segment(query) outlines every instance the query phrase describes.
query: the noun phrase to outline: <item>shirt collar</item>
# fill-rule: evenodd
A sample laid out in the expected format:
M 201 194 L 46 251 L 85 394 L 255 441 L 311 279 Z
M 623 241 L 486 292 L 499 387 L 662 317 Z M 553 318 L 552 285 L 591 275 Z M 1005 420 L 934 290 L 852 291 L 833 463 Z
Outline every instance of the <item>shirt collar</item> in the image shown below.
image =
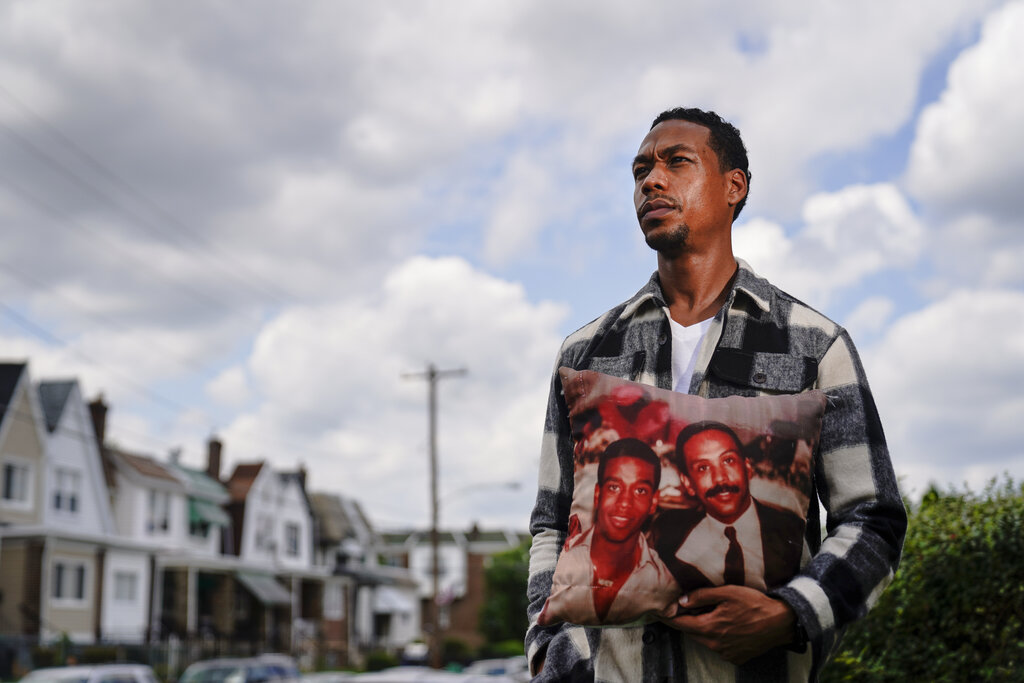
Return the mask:
M 757 275 L 749 265 L 743 259 L 735 258 L 738 268 L 732 284 L 732 288 L 726 304 L 730 309 L 735 306 L 737 298 L 742 296 L 750 301 L 760 309 L 766 313 L 770 311 L 771 290 L 768 281 Z M 648 301 L 652 302 L 659 308 L 667 307 L 657 270 L 651 276 L 649 280 L 634 296 L 632 302 L 633 307 L 637 307 Z

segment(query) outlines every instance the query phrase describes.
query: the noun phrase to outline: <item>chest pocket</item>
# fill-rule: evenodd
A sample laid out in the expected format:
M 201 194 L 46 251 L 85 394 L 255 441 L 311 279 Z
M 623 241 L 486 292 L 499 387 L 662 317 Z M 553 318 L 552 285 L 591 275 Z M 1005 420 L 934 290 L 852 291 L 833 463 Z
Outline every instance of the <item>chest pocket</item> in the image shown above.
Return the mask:
M 710 375 L 733 386 L 749 387 L 753 392 L 782 393 L 788 394 L 801 392 L 812 387 L 818 375 L 818 363 L 816 358 L 778 353 L 758 352 L 749 352 L 736 349 L 720 348 L 715 351 L 710 364 Z
M 604 357 L 590 357 L 580 370 L 585 369 L 591 370 L 612 376 L 636 382 L 644 368 L 646 352 L 641 350 L 632 354 Z

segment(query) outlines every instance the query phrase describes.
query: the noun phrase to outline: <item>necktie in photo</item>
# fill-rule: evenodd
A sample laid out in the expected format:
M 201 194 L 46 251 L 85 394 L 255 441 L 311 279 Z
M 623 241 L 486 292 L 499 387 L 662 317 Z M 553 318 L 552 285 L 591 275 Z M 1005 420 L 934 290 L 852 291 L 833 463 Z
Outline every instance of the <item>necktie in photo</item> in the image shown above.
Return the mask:
M 738 542 L 735 528 L 731 526 L 725 528 L 725 535 L 729 542 L 729 546 L 725 558 L 724 583 L 728 585 L 744 585 L 745 581 L 744 559 L 741 547 Z

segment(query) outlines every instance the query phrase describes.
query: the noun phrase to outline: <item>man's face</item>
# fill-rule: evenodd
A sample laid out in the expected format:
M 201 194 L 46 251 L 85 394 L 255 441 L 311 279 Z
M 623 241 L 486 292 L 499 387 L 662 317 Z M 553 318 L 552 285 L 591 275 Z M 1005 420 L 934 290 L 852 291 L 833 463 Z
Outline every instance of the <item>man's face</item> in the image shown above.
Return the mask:
M 654 489 L 655 470 L 653 465 L 643 460 L 627 456 L 619 456 L 607 462 L 604 473 L 604 479 L 595 486 L 595 533 L 599 533 L 608 541 L 619 543 L 635 538 L 640 532 L 642 525 L 657 507 L 657 493 Z
M 705 126 L 682 120 L 667 120 L 655 126 L 643 140 L 632 167 L 635 184 L 634 201 L 640 225 L 648 245 L 662 254 L 671 257 L 690 247 L 702 245 L 710 236 L 721 238 L 723 230 L 727 235 L 733 219 L 733 207 L 746 193 L 746 178 L 739 169 L 722 174 L 717 155 L 708 145 L 709 131 Z
M 692 436 L 685 444 L 683 450 L 686 467 L 684 481 L 690 494 L 700 500 L 708 514 L 726 524 L 734 523 L 750 505 L 749 489 L 750 465 L 740 452 L 738 444 L 727 434 L 713 429 Z

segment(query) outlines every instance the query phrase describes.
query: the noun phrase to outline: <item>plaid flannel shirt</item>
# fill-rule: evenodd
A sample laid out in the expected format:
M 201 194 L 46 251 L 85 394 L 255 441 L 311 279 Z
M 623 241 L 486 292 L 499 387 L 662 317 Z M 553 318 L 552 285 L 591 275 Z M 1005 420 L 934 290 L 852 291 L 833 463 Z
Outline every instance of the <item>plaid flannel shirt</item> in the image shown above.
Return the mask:
M 740 259 L 739 266 L 727 301 L 715 317 L 702 342 L 689 392 L 707 397 L 796 393 L 817 388 L 829 397 L 813 468 L 814 491 L 826 511 L 826 538 L 822 539 L 818 504 L 813 499 L 807 514 L 806 544 L 801 572 L 786 585 L 771 592 L 792 607 L 810 643 L 802 652 L 780 647 L 737 667 L 661 622 L 626 628 L 593 628 L 564 624 L 542 628 L 535 621 L 551 590 L 553 570 L 566 536 L 573 489 L 573 451 L 567 410 L 557 372 L 559 366 L 593 370 L 663 388 L 671 388 L 671 335 L 666 306 L 657 274 L 633 297 L 569 336 L 562 345 L 551 384 L 541 455 L 538 495 L 531 519 L 532 544 L 528 592 L 530 625 L 525 640 L 532 673 L 543 659 L 543 672 L 534 680 L 557 681 L 795 681 L 816 680 L 820 668 L 835 649 L 847 625 L 865 614 L 892 578 L 899 562 L 907 520 L 877 411 L 853 343 L 844 329 L 759 277 Z

